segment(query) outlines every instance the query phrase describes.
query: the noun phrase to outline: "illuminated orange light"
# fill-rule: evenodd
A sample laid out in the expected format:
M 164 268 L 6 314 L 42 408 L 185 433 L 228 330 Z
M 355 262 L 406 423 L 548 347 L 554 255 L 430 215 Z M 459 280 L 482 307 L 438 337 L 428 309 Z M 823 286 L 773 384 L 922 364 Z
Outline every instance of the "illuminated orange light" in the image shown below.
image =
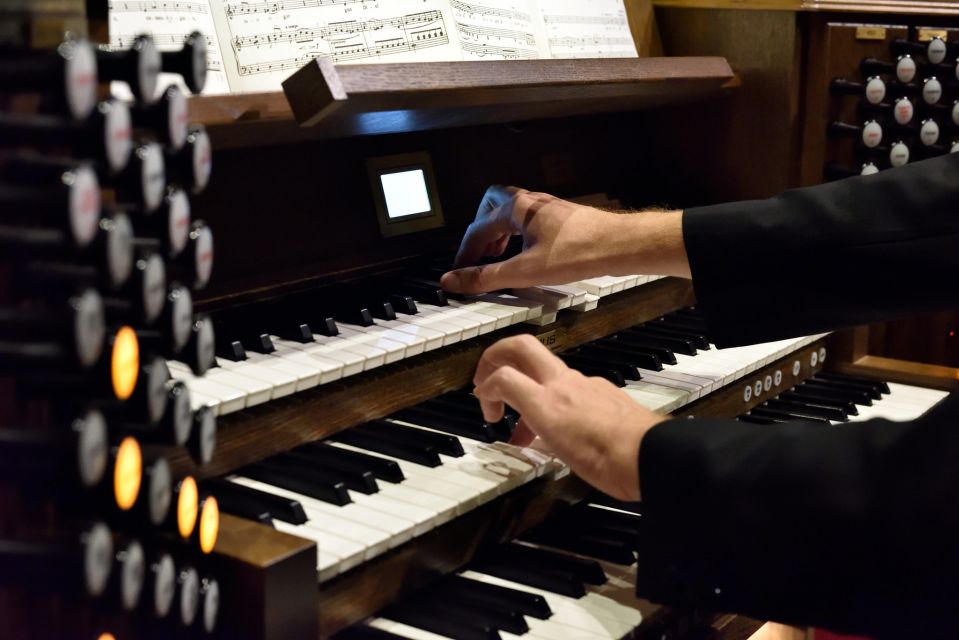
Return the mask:
M 192 476 L 188 476 L 181 481 L 178 494 L 177 509 L 177 521 L 178 531 L 181 537 L 185 539 L 189 538 L 195 528 L 198 515 L 198 488 L 195 480 Z
M 139 348 L 137 336 L 132 328 L 125 326 L 118 329 L 114 342 L 111 358 L 111 378 L 114 394 L 120 400 L 127 400 L 132 394 L 136 386 L 139 372 Z
M 203 502 L 200 517 L 199 536 L 199 540 L 201 551 L 206 554 L 211 553 L 215 546 L 218 537 L 219 521 L 218 501 L 212 496 L 208 496 Z
M 122 440 L 117 451 L 114 472 L 114 493 L 116 502 L 121 510 L 129 510 L 135 503 L 139 493 L 142 477 L 142 457 L 139 444 L 134 438 L 128 436 Z
M 116 640 L 115 636 L 111 633 L 103 633 L 98 636 L 97 640 Z

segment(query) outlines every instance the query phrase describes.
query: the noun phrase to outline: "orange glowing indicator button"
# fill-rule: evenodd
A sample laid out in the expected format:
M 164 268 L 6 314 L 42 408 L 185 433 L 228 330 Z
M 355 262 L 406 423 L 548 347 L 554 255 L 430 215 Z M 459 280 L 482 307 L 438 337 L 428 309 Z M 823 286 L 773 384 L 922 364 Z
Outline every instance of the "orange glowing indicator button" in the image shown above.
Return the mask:
M 218 537 L 219 521 L 219 517 L 218 504 L 216 498 L 212 496 L 208 496 L 203 501 L 200 513 L 199 536 L 199 543 L 202 552 L 206 554 L 211 553 L 215 546 Z
M 136 386 L 139 370 L 139 346 L 137 336 L 132 328 L 125 326 L 118 330 L 114 339 L 111 360 L 111 378 L 114 395 L 120 400 L 127 400 L 132 394 Z
M 140 447 L 135 438 L 127 436 L 122 440 L 116 452 L 114 472 L 114 492 L 116 503 L 120 509 L 126 511 L 133 507 L 139 494 L 142 476 L 142 457 Z
M 177 505 L 177 525 L 180 536 L 184 539 L 188 539 L 195 528 L 198 516 L 198 505 L 199 501 L 197 485 L 195 479 L 191 476 L 187 476 L 181 481 L 178 492 Z

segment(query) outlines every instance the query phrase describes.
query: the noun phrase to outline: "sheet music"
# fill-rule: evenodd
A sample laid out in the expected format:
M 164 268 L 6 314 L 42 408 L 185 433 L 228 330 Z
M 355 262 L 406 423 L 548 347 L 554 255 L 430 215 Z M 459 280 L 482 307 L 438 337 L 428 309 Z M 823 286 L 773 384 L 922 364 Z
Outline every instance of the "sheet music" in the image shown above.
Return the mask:
M 623 0 L 538 0 L 548 40 L 549 57 L 556 58 L 638 57 L 628 22 Z
M 280 91 L 282 80 L 318 56 L 331 58 L 338 64 L 348 63 L 405 62 L 452 60 L 461 58 L 459 44 L 450 35 L 451 19 L 448 0 L 213 0 L 214 4 L 222 4 L 222 11 L 217 12 L 218 25 L 234 60 L 226 68 L 231 87 L 236 91 Z
M 199 31 L 206 36 L 208 47 L 207 65 L 209 69 L 203 95 L 229 93 L 230 89 L 224 69 L 220 46 L 214 24 L 213 10 L 209 0 L 112 0 L 108 3 L 110 44 L 114 48 L 128 48 L 138 34 L 151 34 L 161 51 L 178 50 L 187 36 L 194 31 Z M 178 84 L 182 90 L 189 94 L 181 78 L 172 74 L 160 74 L 160 88 L 164 89 L 172 83 Z M 119 97 L 132 98 L 131 94 L 124 83 L 113 83 L 113 93 Z
M 463 53 L 463 59 L 533 59 L 549 57 L 543 25 L 532 0 L 450 0 L 456 30 Z

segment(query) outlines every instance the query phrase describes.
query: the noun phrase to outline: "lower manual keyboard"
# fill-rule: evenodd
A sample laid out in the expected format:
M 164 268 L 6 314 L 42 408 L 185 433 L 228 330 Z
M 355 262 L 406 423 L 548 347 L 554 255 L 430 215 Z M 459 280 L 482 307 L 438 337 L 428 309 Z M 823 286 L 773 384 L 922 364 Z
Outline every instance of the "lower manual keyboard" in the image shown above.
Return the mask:
M 583 504 L 571 509 L 568 515 L 546 525 L 551 528 L 562 528 L 572 517 L 582 521 L 600 523 L 569 535 L 564 546 L 545 546 L 523 539 L 497 547 L 479 557 L 466 569 L 450 576 L 336 635 L 337 640 L 394 639 L 430 640 L 454 638 L 565 640 L 607 640 L 631 637 L 643 623 L 643 610 L 654 610 L 655 606 L 635 598 L 635 556 L 629 555 L 617 564 L 582 552 L 598 536 L 615 537 L 631 543 L 636 537 L 638 515 L 598 505 Z
M 913 420 L 920 417 L 948 396 L 948 392 L 909 385 L 872 380 L 832 373 L 819 373 L 739 417 L 740 421 L 763 424 L 781 423 L 798 420 L 826 423 L 836 425 L 879 418 L 897 421 Z

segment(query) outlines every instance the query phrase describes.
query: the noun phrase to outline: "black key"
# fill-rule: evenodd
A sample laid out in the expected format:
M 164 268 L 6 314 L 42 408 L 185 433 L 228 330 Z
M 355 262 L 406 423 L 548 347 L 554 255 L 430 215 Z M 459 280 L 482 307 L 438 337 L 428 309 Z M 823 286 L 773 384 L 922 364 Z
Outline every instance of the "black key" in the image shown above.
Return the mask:
M 278 337 L 304 344 L 314 342 L 315 340 L 313 333 L 309 324 L 305 323 L 290 322 L 279 324 L 274 327 L 274 332 Z
M 235 362 L 239 362 L 247 359 L 247 355 L 245 349 L 239 340 L 221 340 L 219 334 L 216 335 L 216 356 L 220 358 L 224 358 Z
M 387 299 L 397 313 L 408 315 L 414 315 L 418 313 L 415 301 L 412 296 L 399 294 L 389 294 Z
M 625 386 L 626 382 L 622 375 L 617 371 L 611 369 L 590 364 L 576 358 L 560 354 L 560 358 L 571 368 L 574 369 L 587 376 L 604 378 L 619 387 Z
M 819 372 L 813 377 L 822 380 L 829 380 L 852 385 L 860 385 L 878 389 L 883 394 L 890 394 L 891 392 L 887 382 L 867 379 L 828 372 Z
M 472 403 L 468 405 L 457 400 L 448 398 L 443 395 L 423 403 L 419 406 L 438 412 L 448 412 L 461 418 L 476 421 L 488 426 L 494 433 L 499 438 L 505 441 L 510 438 L 515 427 L 518 417 L 512 414 L 504 413 L 504 418 L 495 423 L 486 423 L 477 399 L 472 396 Z
M 242 469 L 240 474 L 271 485 L 333 504 L 341 506 L 352 502 L 344 482 L 326 483 L 313 480 L 272 463 L 261 462 Z
M 476 571 L 519 583 L 574 598 L 582 598 L 586 592 L 584 584 L 573 573 L 556 570 L 522 568 L 510 563 L 493 560 L 481 560 L 475 567 Z
M 298 474 L 307 479 L 330 484 L 342 483 L 349 489 L 371 495 L 379 490 L 374 475 L 366 471 L 359 473 L 346 473 L 327 467 L 316 465 L 307 457 L 294 455 L 288 452 L 270 458 L 264 461 Z
M 247 514 L 254 513 L 266 513 L 268 518 L 280 520 L 296 525 L 304 524 L 307 520 L 304 509 L 298 501 L 248 487 L 224 480 L 215 478 L 204 482 L 204 487 L 212 492 L 216 497 L 220 510 L 244 517 L 256 519 Z
M 495 606 L 517 610 L 523 614 L 539 619 L 547 619 L 553 614 L 544 597 L 538 594 L 486 583 L 456 575 L 454 575 L 441 582 L 438 587 L 465 600 L 482 602 Z
M 852 403 L 865 406 L 872 406 L 872 400 L 871 393 L 863 390 L 842 388 L 832 385 L 828 382 L 824 381 L 815 381 L 810 379 L 795 387 L 790 391 L 815 394 L 824 397 Z
M 339 331 L 334 318 L 325 314 L 320 314 L 309 319 L 308 323 L 313 333 L 319 335 L 330 337 L 339 335 Z
M 836 407 L 845 411 L 848 416 L 859 415 L 858 409 L 855 403 L 843 400 L 828 397 L 824 395 L 816 393 L 807 389 L 801 390 L 797 388 L 784 392 L 778 396 L 779 399 L 806 402 L 818 406 Z
M 631 354 L 618 350 L 603 346 L 589 344 L 582 346 L 579 350 L 580 353 L 607 360 L 629 364 L 639 369 L 643 369 L 655 371 L 661 371 L 663 368 L 662 363 L 656 355 L 647 353 L 641 353 L 635 352 Z
M 333 316 L 338 322 L 366 327 L 374 326 L 375 322 L 372 313 L 367 307 L 361 307 L 349 306 L 334 311 Z
M 711 348 L 708 340 L 702 333 L 678 327 L 670 326 L 660 320 L 644 324 L 639 328 L 649 330 L 663 335 L 689 340 L 697 349 L 708 350 Z
M 842 409 L 835 407 L 828 407 L 799 401 L 777 398 L 768 400 L 764 405 L 771 408 L 784 410 L 796 413 L 800 415 L 807 415 L 812 417 L 823 418 L 832 421 L 839 421 L 844 422 L 848 421 L 848 415 Z
M 480 627 L 456 617 L 443 615 L 443 611 L 438 608 L 407 606 L 400 604 L 389 607 L 383 614 L 386 618 L 441 635 L 464 640 L 500 640 L 501 636 L 497 630 L 490 626 Z
M 621 512 L 581 503 L 574 508 L 575 514 L 571 516 L 574 521 L 590 527 L 595 526 L 601 526 L 627 532 L 631 535 L 638 535 L 639 531 L 641 518 L 638 514 Z
M 279 462 L 285 466 L 290 465 L 317 473 L 317 469 L 321 469 L 320 473 L 326 478 L 342 482 L 351 490 L 370 495 L 378 492 L 379 488 L 374 475 L 370 471 L 352 469 L 345 465 L 336 466 L 330 465 L 316 465 L 312 457 L 308 454 L 292 451 L 270 459 Z
M 828 424 L 828 420 L 808 415 L 801 415 L 795 412 L 763 406 L 759 406 L 750 410 L 750 415 L 761 417 L 776 418 L 788 421 L 806 421 L 823 423 Z
M 630 329 L 620 334 L 621 339 L 628 339 L 637 338 L 648 341 L 652 344 L 660 346 L 671 350 L 675 352 L 693 356 L 697 354 L 697 350 L 692 341 L 687 339 L 669 335 L 664 332 L 646 328 L 644 326 Z
M 514 563 L 521 566 L 539 567 L 545 569 L 555 569 L 570 572 L 586 584 L 601 585 L 606 583 L 607 577 L 598 562 L 594 560 L 583 559 L 521 544 L 505 544 L 496 548 L 492 553 L 497 560 Z
M 455 457 L 461 457 L 465 454 L 460 440 L 454 436 L 427 431 L 408 426 L 385 421 L 374 421 L 361 426 L 362 428 L 371 430 L 384 436 L 399 441 L 407 441 L 426 446 L 432 446 L 439 453 Z
M 388 288 L 397 294 L 412 297 L 416 302 L 438 306 L 448 306 L 448 301 L 446 294 L 441 287 L 435 286 L 428 281 L 412 278 L 400 278 L 388 284 Z
M 659 321 L 670 327 L 677 327 L 693 331 L 705 335 L 708 333 L 706 323 L 698 319 L 682 315 L 670 314 L 659 319 Z
M 617 358 L 606 358 L 586 353 L 581 350 L 573 351 L 560 355 L 564 357 L 574 358 L 586 364 L 603 368 L 609 368 L 617 372 L 626 380 L 639 381 L 641 377 L 637 367 L 629 363 L 623 362 Z
M 846 391 L 852 393 L 866 394 L 866 397 L 872 400 L 882 400 L 882 392 L 874 387 L 864 386 L 853 384 L 848 384 L 834 380 L 825 380 L 817 378 L 815 376 L 803 382 L 803 386 L 819 388 L 820 389 L 834 389 Z
M 313 442 L 301 446 L 296 451 L 309 454 L 319 463 L 329 464 L 335 468 L 341 468 L 337 465 L 353 465 L 349 468 L 369 471 L 379 480 L 394 483 L 402 482 L 405 478 L 401 469 L 395 461 L 337 447 L 321 442 Z
M 750 423 L 766 425 L 784 423 L 788 422 L 788 421 L 769 418 L 764 418 L 748 414 L 737 417 L 738 421 Z
M 530 629 L 520 612 L 495 607 L 479 602 L 463 602 L 439 589 L 431 591 L 427 597 L 428 602 L 424 603 L 427 608 L 438 608 L 442 611 L 442 615 L 448 615 L 467 623 L 482 627 L 492 627 L 513 634 L 526 634 Z
M 346 628 L 333 636 L 333 640 L 406 640 L 403 636 L 399 636 L 376 628 L 360 624 Z
M 373 433 L 352 428 L 340 432 L 331 439 L 360 448 L 416 463 L 428 467 L 436 467 L 442 465 L 438 452 L 431 447 L 424 448 L 406 443 L 400 443 L 382 437 Z
M 677 364 L 674 352 L 668 348 L 664 348 L 649 341 L 633 337 L 626 337 L 621 334 L 616 335 L 596 341 L 594 344 L 607 347 L 614 349 L 619 349 L 626 353 L 632 353 L 636 352 L 656 355 L 663 364 Z
M 544 527 L 540 527 L 525 534 L 522 538 L 532 542 L 557 548 L 621 565 L 629 566 L 635 563 L 634 550 L 632 546 L 634 539 L 627 540 L 622 537 L 613 537 L 597 532 L 569 531 L 560 531 L 548 530 Z
M 501 439 L 493 429 L 485 423 L 460 420 L 436 411 L 419 406 L 415 406 L 402 410 L 391 417 L 418 425 L 435 429 L 456 435 L 488 443 Z

